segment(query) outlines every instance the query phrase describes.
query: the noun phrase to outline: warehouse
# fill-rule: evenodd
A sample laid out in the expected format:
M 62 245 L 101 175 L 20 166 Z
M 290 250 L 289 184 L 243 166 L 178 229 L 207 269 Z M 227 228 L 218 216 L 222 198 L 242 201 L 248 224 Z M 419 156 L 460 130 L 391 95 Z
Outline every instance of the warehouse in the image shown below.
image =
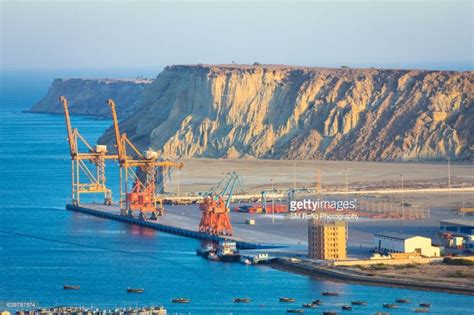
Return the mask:
M 448 233 L 456 237 L 462 237 L 464 240 L 464 246 L 468 248 L 474 248 L 474 220 L 456 219 L 450 220 L 444 220 L 440 221 L 440 230 L 445 233 Z
M 474 235 L 474 220 L 454 219 L 450 220 L 444 220 L 440 221 L 440 227 L 441 231 L 448 232 L 452 232 L 452 233 L 457 235 L 466 237 L 470 237 Z
M 428 257 L 440 257 L 440 248 L 432 246 L 430 238 L 405 234 L 388 232 L 374 234 L 374 242 L 375 252 L 384 254 L 395 253 L 418 253 L 423 256 Z

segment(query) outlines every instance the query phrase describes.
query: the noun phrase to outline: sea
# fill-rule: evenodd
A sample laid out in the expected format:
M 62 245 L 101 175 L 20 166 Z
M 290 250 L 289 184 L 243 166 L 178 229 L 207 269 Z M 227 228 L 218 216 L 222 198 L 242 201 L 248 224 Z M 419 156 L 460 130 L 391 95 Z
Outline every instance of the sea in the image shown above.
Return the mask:
M 306 310 L 310 314 L 320 314 L 324 311 L 337 311 L 342 314 L 341 306 L 356 300 L 368 301 L 368 306 L 355 306 L 350 314 L 372 314 L 383 310 L 382 303 L 393 303 L 396 298 L 410 298 L 412 303 L 400 305 L 399 309 L 389 309 L 389 314 L 410 314 L 422 302 L 431 303 L 430 314 L 474 314 L 474 297 L 470 296 L 394 288 L 360 285 L 318 280 L 277 270 L 264 266 L 251 266 L 210 262 L 196 255 L 195 251 L 200 245 L 199 241 L 65 210 L 65 205 L 70 199 L 70 163 L 64 118 L 60 115 L 25 113 L 29 108 L 45 94 L 53 78 L 57 76 L 72 76 L 65 71 L 60 73 L 19 71 L 2 74 L 0 104 L 0 309 L 16 310 L 16 306 L 48 307 L 66 305 L 106 308 L 162 305 L 167 308 L 169 314 L 285 314 L 289 308 L 301 308 L 301 304 L 317 299 L 323 300 L 323 304 L 316 309 Z M 111 125 L 110 121 L 74 115 L 72 123 L 92 143 Z M 109 185 L 118 190 L 117 167 L 112 163 L 107 166 Z M 184 297 L 191 299 L 191 303 L 179 305 L 171 303 L 171 298 Z M 251 303 L 245 304 L 232 303 L 235 297 L 251 298 Z M 112 76 L 106 73 L 72 73 L 78 76 Z M 62 290 L 65 284 L 80 285 L 81 289 L 76 291 Z M 280 303 L 278 297 L 294 297 L 297 303 Z M 334 297 L 321 297 L 322 291 L 335 291 L 341 293 Z M 146 289 L 142 294 L 127 293 L 127 287 Z

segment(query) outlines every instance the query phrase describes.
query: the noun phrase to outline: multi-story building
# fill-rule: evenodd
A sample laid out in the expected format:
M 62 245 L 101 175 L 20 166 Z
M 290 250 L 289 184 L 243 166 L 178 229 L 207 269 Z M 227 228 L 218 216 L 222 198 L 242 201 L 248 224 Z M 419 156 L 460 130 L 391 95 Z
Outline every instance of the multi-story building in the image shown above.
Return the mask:
M 346 253 L 347 231 L 346 223 L 344 221 L 326 222 L 314 219 L 310 219 L 308 222 L 308 255 L 310 259 L 333 260 L 345 260 L 347 256 Z

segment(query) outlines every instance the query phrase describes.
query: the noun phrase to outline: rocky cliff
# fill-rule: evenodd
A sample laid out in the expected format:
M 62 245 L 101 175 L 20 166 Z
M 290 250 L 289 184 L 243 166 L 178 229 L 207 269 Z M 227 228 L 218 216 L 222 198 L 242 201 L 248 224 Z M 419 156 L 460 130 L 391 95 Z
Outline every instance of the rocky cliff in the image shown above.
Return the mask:
M 168 156 L 224 157 L 245 157 L 297 159 L 399 160 L 453 158 L 464 160 L 474 159 L 470 149 L 474 144 L 474 72 L 360 69 L 328 69 L 278 66 L 199 65 L 195 66 L 168 66 L 149 87 L 135 106 L 139 109 L 121 123 L 122 130 L 143 148 L 150 147 L 161 150 Z M 114 143 L 110 128 L 99 141 L 103 143 Z
M 57 113 L 63 113 L 63 108 L 59 100 L 59 95 L 65 95 L 69 101 L 70 111 L 71 114 L 77 114 L 99 116 L 103 117 L 110 116 L 110 110 L 106 105 L 107 98 L 113 98 L 118 102 L 117 111 L 119 116 L 124 118 L 136 109 L 137 100 L 141 97 L 144 89 L 152 81 L 146 80 L 127 80 L 105 79 L 55 79 L 44 97 L 30 109 L 30 112 Z

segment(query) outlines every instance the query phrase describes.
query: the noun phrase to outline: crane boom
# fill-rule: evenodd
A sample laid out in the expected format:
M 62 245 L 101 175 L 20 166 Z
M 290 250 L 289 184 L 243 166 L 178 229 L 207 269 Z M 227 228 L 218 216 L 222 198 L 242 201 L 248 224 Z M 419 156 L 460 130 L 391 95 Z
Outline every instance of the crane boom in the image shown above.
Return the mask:
M 68 102 L 65 96 L 60 96 L 60 98 L 59 98 L 63 105 L 64 110 L 67 129 L 69 146 L 70 150 L 70 154 L 73 159 L 76 157 L 77 153 L 76 145 L 75 141 L 74 132 L 72 128 L 68 107 Z
M 107 100 L 107 104 L 111 109 L 111 113 L 113 121 L 115 136 L 116 140 L 118 157 L 121 165 L 122 164 L 126 161 L 126 156 L 124 151 L 122 137 L 120 133 L 117 115 L 115 107 L 115 103 L 112 98 Z

